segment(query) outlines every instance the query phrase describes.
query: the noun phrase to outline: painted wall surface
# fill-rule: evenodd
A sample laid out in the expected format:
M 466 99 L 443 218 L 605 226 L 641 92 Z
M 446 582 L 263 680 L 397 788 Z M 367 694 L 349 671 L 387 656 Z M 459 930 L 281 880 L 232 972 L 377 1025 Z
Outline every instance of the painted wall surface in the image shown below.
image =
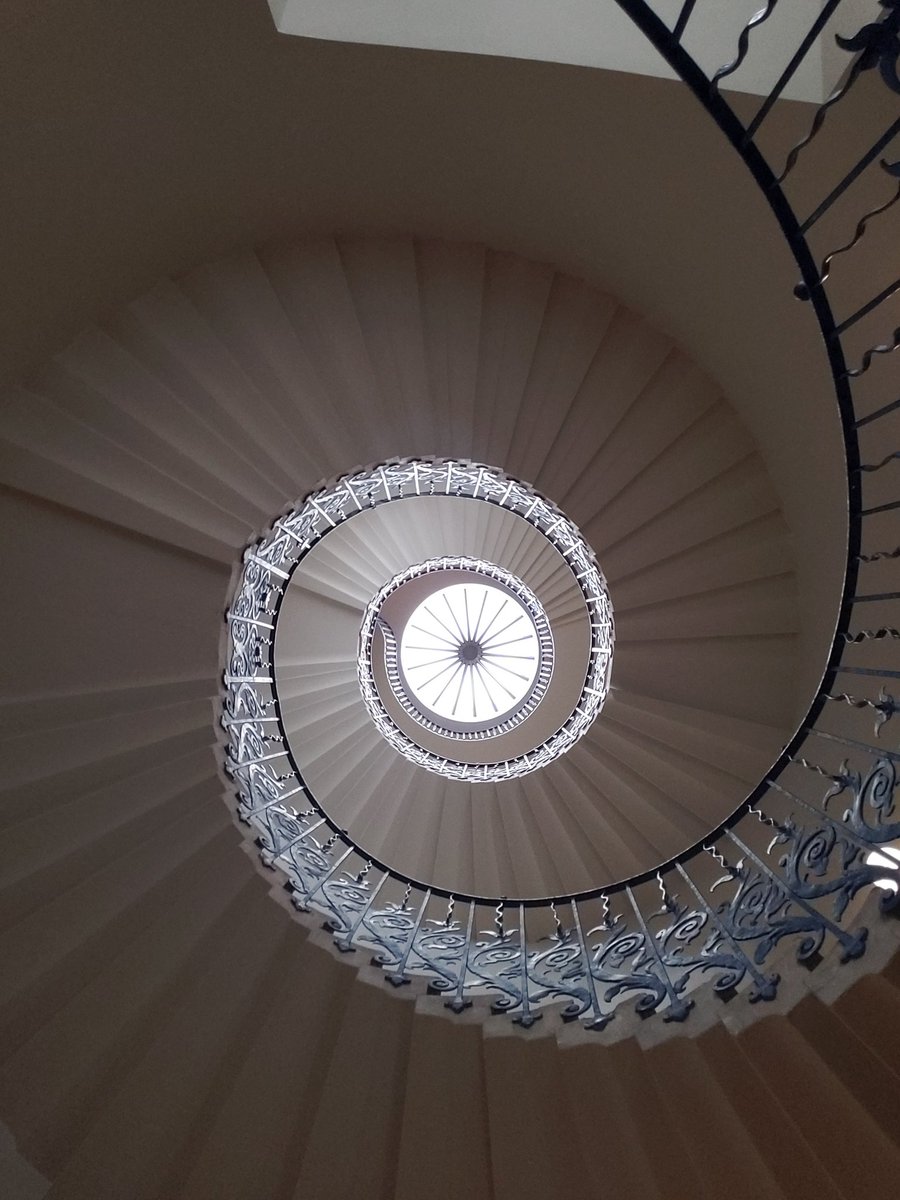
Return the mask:
M 322 39 L 535 59 L 671 78 L 673 72 L 613 0 L 415 0 L 268 0 L 278 29 L 284 33 Z M 768 20 L 753 30 L 750 55 L 729 80 L 730 89 L 765 95 L 773 86 L 823 5 L 821 0 L 782 0 Z M 735 59 L 740 31 L 763 6 L 760 0 L 733 0 L 725 6 L 718 0 L 698 0 L 683 38 L 685 47 L 709 74 Z M 828 26 L 825 37 L 810 52 L 785 91 L 788 98 L 819 102 L 823 100 L 846 65 L 846 55 L 834 50 L 832 32 L 853 32 L 876 12 L 872 0 L 852 0 Z M 677 19 L 683 0 L 655 0 L 654 8 L 671 27 Z

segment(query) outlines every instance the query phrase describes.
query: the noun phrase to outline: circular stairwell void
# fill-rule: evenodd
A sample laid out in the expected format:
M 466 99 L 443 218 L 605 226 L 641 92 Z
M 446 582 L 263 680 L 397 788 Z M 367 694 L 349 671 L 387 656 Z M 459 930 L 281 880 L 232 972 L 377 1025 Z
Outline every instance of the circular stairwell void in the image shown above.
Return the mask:
M 383 861 L 413 860 L 439 886 L 482 895 L 543 896 L 591 889 L 651 869 L 705 836 L 753 790 L 792 734 L 811 697 L 798 668 L 811 623 L 799 621 L 792 532 L 760 451 L 718 385 L 671 339 L 594 285 L 520 255 L 436 240 L 343 238 L 276 244 L 198 268 L 112 312 L 5 402 L 4 429 L 15 487 L 112 525 L 135 543 L 132 579 L 141 576 L 142 537 L 163 559 L 141 628 L 158 628 L 175 597 L 192 618 L 189 644 L 168 633 L 153 661 L 156 681 L 201 678 L 212 693 L 222 676 L 215 630 L 230 591 L 226 578 L 249 541 L 279 514 L 352 465 L 433 455 L 495 464 L 561 506 L 599 556 L 616 612 L 615 662 L 608 702 L 583 739 L 556 762 L 517 781 L 473 785 L 412 770 L 376 732 L 359 698 L 356 640 L 366 605 L 391 575 L 435 555 L 466 553 L 503 566 L 532 587 L 553 622 L 556 651 L 584 636 L 573 595 L 563 589 L 552 557 L 531 559 L 512 516 L 479 504 L 462 521 L 462 544 L 442 522 L 438 545 L 398 511 L 376 532 L 360 520 L 342 526 L 345 542 L 325 538 L 283 597 L 280 664 L 279 695 L 287 736 L 315 748 L 303 772 L 328 799 L 341 829 L 358 822 L 361 842 Z M 78 683 L 102 669 L 98 687 L 144 677 L 146 662 L 109 612 L 96 638 L 68 636 L 45 657 L 56 667 L 22 664 L 37 690 Z M 351 648 L 288 634 L 318 612 L 327 630 L 345 613 L 352 622 Z M 833 610 L 837 599 L 824 587 L 803 599 Z M 72 583 L 72 612 L 92 611 Z
M 714 383 L 661 334 L 593 288 L 524 259 L 473 247 L 399 242 L 301 246 L 267 251 L 248 271 L 205 269 L 186 287 L 190 303 L 255 381 L 254 395 L 273 423 L 254 421 L 246 449 L 264 441 L 283 500 L 254 521 L 257 529 L 353 462 L 391 462 L 399 450 L 414 460 L 495 463 L 507 477 L 526 479 L 565 511 L 600 557 L 616 612 L 616 661 L 602 715 L 567 754 L 520 779 L 448 780 L 408 762 L 378 733 L 360 697 L 357 638 L 367 604 L 393 576 L 434 557 L 462 554 L 504 567 L 533 590 L 552 622 L 557 666 L 539 713 L 571 714 L 554 694 L 561 657 L 585 644 L 584 602 L 552 547 L 541 553 L 521 535 L 522 518 L 487 504 L 465 504 L 454 495 L 406 495 L 404 502 L 358 513 L 319 541 L 281 590 L 276 652 L 279 711 L 300 775 L 336 830 L 347 830 L 374 860 L 456 894 L 528 898 L 588 891 L 646 872 L 702 839 L 750 794 L 793 732 L 809 698 L 798 685 L 798 662 L 810 649 L 797 614 L 794 547 L 758 449 Z M 428 752 L 446 756 L 446 743 L 396 703 L 391 719 Z M 453 757 L 481 766 L 497 761 L 489 739 L 458 738 Z M 307 485 L 286 493 L 281 477 L 289 473 Z M 286 763 L 271 751 L 269 771 L 284 774 Z M 309 796 L 298 791 L 293 803 L 309 808 Z
M 509 731 L 528 718 L 544 697 L 552 674 L 554 656 L 552 628 L 539 600 L 524 583 L 497 565 L 472 558 L 445 557 L 418 564 L 389 581 L 370 604 L 361 632 L 359 665 L 361 685 L 373 671 L 372 655 L 383 655 L 389 683 L 382 700 L 396 700 L 417 723 L 452 739 L 486 739 Z M 380 634 L 377 650 L 372 641 Z M 372 636 L 365 631 L 372 624 Z
M 456 547 L 466 543 L 465 526 L 473 506 L 491 506 L 515 531 L 515 545 L 528 548 L 530 575 L 536 562 L 552 563 L 554 591 L 567 597 L 566 616 L 580 626 L 583 637 L 562 637 L 557 657 L 552 618 L 530 586 L 506 566 L 477 555 L 446 555 L 406 566 L 387 580 L 366 606 L 358 636 L 357 670 L 361 696 L 373 725 L 394 750 L 413 765 L 450 779 L 479 783 L 506 782 L 547 766 L 586 733 L 608 695 L 614 637 L 612 608 L 605 581 L 592 552 L 574 525 L 555 507 L 530 489 L 493 468 L 447 459 L 386 464 L 346 478 L 312 498 L 288 519 L 304 526 L 304 512 L 312 511 L 308 550 L 323 536 L 340 539 L 338 524 L 364 515 L 355 497 L 362 495 L 371 507 L 364 518 L 376 534 L 389 505 L 403 502 L 402 524 L 416 527 L 423 540 L 441 541 L 441 528 Z M 491 512 L 477 527 L 482 542 L 495 519 Z M 316 517 L 327 506 L 328 527 L 316 532 Z M 353 631 L 348 620 L 343 638 L 345 654 Z M 307 631 L 318 639 L 333 634 L 313 627 Z M 273 674 L 278 675 L 278 628 Z
M 508 787 L 449 785 L 421 770 L 415 780 L 385 743 L 378 803 L 352 754 L 361 734 L 344 705 L 359 694 L 355 654 L 286 634 L 317 608 L 328 620 L 348 611 L 357 634 L 366 604 L 401 565 L 472 547 L 529 582 L 562 639 L 581 637 L 576 608 L 550 553 L 532 556 L 511 515 L 479 505 L 459 521 L 466 543 L 455 544 L 449 507 L 435 548 L 394 504 L 377 536 L 361 518 L 322 540 L 282 597 L 285 641 L 279 692 L 290 734 L 334 741 L 316 767 L 387 853 L 430 847 L 429 877 L 484 895 L 549 895 L 622 877 L 661 861 L 712 827 L 766 772 L 808 696 L 792 694 L 797 630 L 792 542 L 762 457 L 717 387 L 667 338 L 594 288 L 514 255 L 432 242 L 284 246 L 215 265 L 157 289 L 82 338 L 9 403 L 4 416 L 22 494 L 6 496 L 17 581 L 42 628 L 41 655 L 27 639 L 10 640 L 12 672 L 35 689 L 10 709 L 5 842 L 13 872 L 5 902 L 6 1119 L 67 1195 L 164 1193 L 179 1137 L 196 1161 L 184 1195 L 279 1193 L 297 1177 L 297 1195 L 349 1195 L 378 1182 L 385 1194 L 420 1197 L 423 1156 L 446 1152 L 447 1080 L 470 1146 L 489 1146 L 503 1196 L 557 1188 L 561 1148 L 598 1191 L 622 1179 L 623 1194 L 700 1195 L 709 1182 L 692 1163 L 712 1164 L 722 1190 L 736 1177 L 733 1156 L 757 1151 L 733 1135 L 753 1111 L 757 1148 L 784 1136 L 786 1110 L 799 1131 L 784 1157 L 784 1197 L 802 1176 L 822 1195 L 834 1170 L 852 1195 L 859 1165 L 803 1107 L 813 1062 L 818 1088 L 842 1096 L 857 1148 L 874 1162 L 886 1162 L 883 1105 L 863 1111 L 845 1076 L 824 1067 L 842 1027 L 826 1005 L 757 1023 L 738 1044 L 715 1027 L 641 1053 L 633 1039 L 557 1055 L 552 1039 L 486 1037 L 475 1021 L 445 1022 L 441 996 L 404 1004 L 357 975 L 363 954 L 342 962 L 322 949 L 321 914 L 290 919 L 236 848 L 210 751 L 209 701 L 221 684 L 218 633 L 231 570 L 253 533 L 341 469 L 393 453 L 462 455 L 503 466 L 561 504 L 599 553 L 616 611 L 616 653 L 610 694 L 601 716 L 569 755 Z M 900 978 L 896 965 L 889 977 L 868 979 L 844 1013 L 877 1056 Z M 367 1152 L 334 1156 L 334 1130 L 347 1123 L 349 1103 Z M 606 1121 L 626 1152 L 598 1166 L 595 1130 Z M 453 1155 L 456 1193 L 491 1173 Z M 708 1070 L 706 1121 L 685 1103 Z M 393 1186 L 401 1113 L 405 1183 Z M 548 1103 L 509 1105 L 524 1085 Z M 247 1156 L 247 1129 L 273 1153 Z M 572 1111 L 586 1151 L 571 1148 Z M 651 1022 L 623 1027 L 649 1041 Z M 840 705 L 846 730 L 863 715 Z M 522 1156 L 523 1132 L 543 1153 Z M 712 1144 L 731 1147 L 720 1166 Z M 646 1145 L 662 1147 L 649 1169 Z
M 225 720 L 238 723 L 251 706 L 270 722 L 258 752 L 251 750 L 254 787 L 288 788 L 295 804 L 311 802 L 362 854 L 387 862 L 400 876 L 430 880 L 429 842 L 400 844 L 418 809 L 428 803 L 462 811 L 482 794 L 489 805 L 500 787 L 509 807 L 522 805 L 515 784 L 560 759 L 588 733 L 609 693 L 614 637 L 612 607 L 605 579 L 581 534 L 562 512 L 530 488 L 484 465 L 439 458 L 378 464 L 324 486 L 274 523 L 270 534 L 249 548 L 233 594 L 227 650 Z M 392 562 L 377 568 L 388 577 L 362 608 L 334 600 L 355 540 L 370 548 L 381 543 L 392 547 Z M 356 685 L 344 689 L 335 708 L 334 674 L 326 669 L 330 658 L 356 667 Z M 432 548 L 453 547 L 464 552 L 410 562 L 409 535 Z M 309 721 L 293 721 L 287 697 L 310 699 Z M 418 695 L 408 683 L 407 674 L 422 668 L 428 676 Z M 400 791 L 403 810 L 388 822 L 382 814 Z M 483 664 L 490 688 L 476 680 L 475 668 Z M 505 674 L 516 679 L 518 694 L 504 684 Z M 360 772 L 348 788 L 347 766 Z M 352 746 L 340 735 L 352 729 Z
M 471 565 L 461 568 L 457 582 L 446 583 L 428 592 L 409 616 L 399 645 L 399 684 L 424 717 L 440 723 L 447 734 L 455 733 L 460 725 L 487 736 L 501 723 L 521 719 L 524 705 L 540 702 L 536 694 L 541 676 L 552 672 L 552 635 L 546 617 L 535 598 L 529 605 L 517 595 L 525 586 L 513 578 L 513 587 L 503 588 L 495 579 L 495 566 L 470 560 Z M 538 621 L 542 619 L 544 638 L 539 637 Z M 547 639 L 549 653 L 542 648 L 542 641 Z M 394 684 L 395 695 L 401 688 Z

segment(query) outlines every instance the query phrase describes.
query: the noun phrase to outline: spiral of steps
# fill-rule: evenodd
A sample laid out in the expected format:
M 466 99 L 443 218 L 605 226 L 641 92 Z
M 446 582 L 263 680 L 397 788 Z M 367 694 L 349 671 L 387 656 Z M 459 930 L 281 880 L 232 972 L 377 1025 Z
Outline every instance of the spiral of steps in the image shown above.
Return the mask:
M 559 503 L 598 553 L 616 612 L 612 693 L 591 731 L 551 768 L 503 785 L 466 784 L 427 774 L 400 759 L 367 722 L 356 679 L 355 642 L 364 605 L 395 571 L 439 553 L 477 554 L 518 573 L 565 622 L 552 571 L 494 514 L 417 516 L 401 504 L 391 522 L 323 546 L 289 597 L 281 667 L 285 720 L 315 789 L 379 856 L 448 888 L 488 895 L 548 895 L 605 885 L 666 861 L 725 819 L 764 774 L 805 712 L 794 554 L 787 525 L 760 452 L 724 396 L 680 348 L 612 298 L 550 266 L 481 246 L 406 239 L 338 239 L 280 245 L 227 258 L 160 286 L 99 323 L 1 403 L 0 430 L 4 555 L 28 621 L 8 638 L 0 806 L 0 1114 L 38 1178 L 32 1194 L 74 1199 L 422 1197 L 662 1196 L 863 1197 L 900 1168 L 895 1107 L 900 976 L 895 925 L 884 925 L 868 959 L 886 970 L 857 980 L 826 963 L 787 990 L 774 1013 L 735 1012 L 709 995 L 684 1037 L 630 1014 L 600 1039 L 547 1022 L 526 1033 L 472 1011 L 455 1020 L 417 985 L 394 993 L 360 955 L 337 956 L 314 917 L 300 918 L 239 829 L 217 754 L 224 612 L 244 546 L 324 479 L 396 457 L 457 456 L 499 466 Z

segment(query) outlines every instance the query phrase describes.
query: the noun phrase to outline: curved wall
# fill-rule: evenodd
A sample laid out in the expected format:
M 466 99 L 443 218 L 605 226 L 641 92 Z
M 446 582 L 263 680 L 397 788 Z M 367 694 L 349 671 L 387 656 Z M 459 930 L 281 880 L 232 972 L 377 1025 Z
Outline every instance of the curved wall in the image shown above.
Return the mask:
M 809 691 L 819 675 L 817 649 L 832 624 L 843 551 L 839 440 L 830 407 L 830 385 L 811 314 L 791 297 L 794 272 L 775 225 L 741 165 L 685 90 L 671 82 L 549 64 L 313 42 L 276 35 L 266 6 L 204 0 L 189 9 L 170 0 L 118 22 L 102 6 L 83 1 L 56 12 L 19 7 L 4 38 L 3 102 L 10 131 L 6 152 L 21 166 L 0 202 L 6 289 L 0 300 L 1 380 L 18 380 L 90 322 L 155 283 L 232 248 L 299 233 L 373 229 L 478 240 L 554 262 L 612 291 L 675 337 L 721 384 L 762 448 L 796 539 L 808 646 L 802 676 Z M 787 134 L 807 119 L 801 106 L 788 104 L 770 120 Z M 797 446 L 817 472 L 814 493 L 797 462 Z

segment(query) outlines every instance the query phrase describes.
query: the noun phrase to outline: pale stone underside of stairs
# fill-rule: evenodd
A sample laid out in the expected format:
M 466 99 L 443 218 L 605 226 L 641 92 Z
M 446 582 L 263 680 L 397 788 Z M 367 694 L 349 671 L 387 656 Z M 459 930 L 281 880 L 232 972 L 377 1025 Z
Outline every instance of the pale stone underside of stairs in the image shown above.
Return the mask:
M 0 806 L 0 1109 L 24 1159 L 53 1184 L 47 1194 L 71 1200 L 196 1198 L 505 1197 L 863 1197 L 897 1174 L 898 973 L 894 925 L 884 925 L 873 953 L 889 966 L 840 994 L 829 961 L 787 991 L 779 1010 L 746 1026 L 735 1008 L 706 996 L 688 1037 L 625 1014 L 591 1044 L 547 1017 L 528 1034 L 475 1012 L 455 1020 L 413 987 L 395 993 L 356 955 L 338 959 L 258 873 L 225 804 L 215 755 L 220 635 L 232 569 L 248 539 L 323 478 L 396 455 L 456 455 L 494 464 L 543 490 L 581 527 L 608 577 L 618 625 L 612 696 L 595 728 L 573 752 L 509 799 L 500 787 L 462 797 L 439 780 L 425 786 L 412 829 L 399 810 L 420 785 L 357 725 L 351 660 L 336 655 L 323 780 L 353 744 L 361 756 L 341 785 L 363 827 L 463 887 L 547 891 L 596 885 L 648 867 L 689 845 L 730 812 L 766 771 L 810 700 L 794 688 L 798 623 L 791 539 L 762 459 L 724 397 L 675 345 L 607 296 L 546 266 L 477 246 L 348 240 L 300 244 L 232 258 L 160 287 L 88 332 L 0 410 L 4 559 L 24 616 L 7 634 Z M 353 561 L 332 603 L 350 614 L 393 571 L 396 548 Z M 298 701 L 291 718 L 316 759 L 317 724 Z

